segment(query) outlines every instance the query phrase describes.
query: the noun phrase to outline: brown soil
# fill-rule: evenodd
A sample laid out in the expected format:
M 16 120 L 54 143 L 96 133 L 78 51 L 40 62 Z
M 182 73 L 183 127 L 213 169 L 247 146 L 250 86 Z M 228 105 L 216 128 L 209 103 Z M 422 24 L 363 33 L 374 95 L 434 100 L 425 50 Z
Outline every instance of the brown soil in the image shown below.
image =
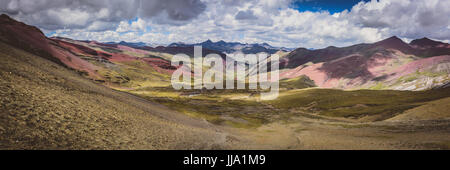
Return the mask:
M 160 105 L 152 103 L 127 93 L 119 92 L 94 83 L 90 80 L 84 78 L 75 72 L 49 61 L 1 43 L 0 50 L 0 149 L 7 149 L 204 149 L 227 148 L 225 144 L 217 143 L 217 138 L 223 135 L 203 121 L 196 120 L 170 110 Z

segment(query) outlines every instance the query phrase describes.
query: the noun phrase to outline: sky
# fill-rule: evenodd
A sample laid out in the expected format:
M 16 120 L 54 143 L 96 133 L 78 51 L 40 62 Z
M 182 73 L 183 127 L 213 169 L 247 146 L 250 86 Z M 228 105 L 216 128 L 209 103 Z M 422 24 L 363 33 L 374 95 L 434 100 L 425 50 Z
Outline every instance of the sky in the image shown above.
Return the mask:
M 349 10 L 356 4 L 362 1 L 363 0 L 297 0 L 292 2 L 292 8 L 293 8 L 300 11 L 300 12 L 309 11 L 316 12 L 323 11 L 327 11 L 331 13 L 337 13 L 341 12 L 345 10 Z M 365 0 L 362 2 L 366 2 L 370 0 Z
M 368 0 L 364 1 L 352 0 L 208 0 L 83 0 L 0 0 L 0 13 L 5 13 L 18 20 L 39 27 L 48 36 L 59 36 L 81 40 L 94 40 L 102 42 L 116 41 L 141 42 L 157 45 L 169 44 L 173 42 L 196 43 L 207 40 L 249 43 L 268 43 L 274 46 L 294 48 L 300 47 L 311 48 L 324 48 L 330 46 L 336 46 L 340 47 L 360 43 L 372 43 L 395 35 L 406 41 L 424 37 L 449 42 L 450 38 L 450 0 Z

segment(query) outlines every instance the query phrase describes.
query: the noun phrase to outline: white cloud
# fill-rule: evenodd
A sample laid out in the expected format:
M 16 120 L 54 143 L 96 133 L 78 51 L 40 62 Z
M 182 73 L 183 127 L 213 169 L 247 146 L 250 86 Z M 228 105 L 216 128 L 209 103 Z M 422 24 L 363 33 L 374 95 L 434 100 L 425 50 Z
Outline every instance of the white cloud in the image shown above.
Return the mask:
M 67 28 L 72 28 L 81 29 L 89 27 L 97 21 L 108 22 L 113 22 L 117 25 L 120 21 L 129 20 L 138 17 L 149 19 L 159 16 L 167 15 L 167 20 L 186 21 L 193 19 L 203 12 L 205 5 L 199 0 L 114 0 L 96 0 L 92 1 L 88 0 L 0 0 L 0 12 L 9 14 L 15 18 L 30 24 L 38 26 L 45 29 L 52 30 Z
M 446 0 L 383 0 L 377 1 L 373 0 L 367 3 L 362 2 L 354 6 L 347 16 L 351 22 L 360 23 L 364 27 L 368 27 L 381 29 L 386 27 L 385 34 L 396 35 L 398 36 L 412 39 L 427 36 L 431 38 L 446 40 L 450 39 L 450 30 L 448 27 L 450 23 L 448 16 L 450 16 L 450 1 Z
M 139 18 L 138 19 L 137 21 L 132 22 L 131 27 L 134 30 L 140 31 L 144 31 L 146 28 L 146 23 L 143 19 Z
M 131 22 L 131 24 L 130 24 L 126 21 L 121 21 L 117 27 L 116 32 L 122 33 L 122 32 L 139 31 L 145 31 L 147 26 L 147 25 L 146 21 L 140 18 L 139 18 L 135 21 Z
M 126 32 L 130 31 L 130 26 L 127 21 L 121 21 L 118 26 L 116 30 L 116 32 Z
M 405 40 L 425 37 L 446 41 L 450 40 L 450 21 L 447 16 L 450 16 L 450 0 L 373 0 L 369 2 L 361 2 L 357 4 L 350 10 L 332 14 L 326 11 L 312 12 L 300 12 L 291 8 L 291 0 L 190 0 L 162 0 L 125 2 L 117 0 L 97 0 L 88 6 L 83 2 L 92 2 L 77 0 L 70 1 L 38 0 L 34 1 L 20 0 L 1 0 L 0 5 L 0 11 L 8 13 L 25 22 L 44 28 L 48 32 L 55 30 L 57 35 L 78 39 L 86 39 L 104 41 L 118 41 L 122 40 L 135 42 L 140 41 L 149 43 L 166 44 L 173 42 L 195 43 L 209 39 L 216 41 L 220 40 L 253 43 L 266 42 L 274 46 L 320 48 L 331 46 L 344 46 L 359 43 L 371 43 L 395 35 Z

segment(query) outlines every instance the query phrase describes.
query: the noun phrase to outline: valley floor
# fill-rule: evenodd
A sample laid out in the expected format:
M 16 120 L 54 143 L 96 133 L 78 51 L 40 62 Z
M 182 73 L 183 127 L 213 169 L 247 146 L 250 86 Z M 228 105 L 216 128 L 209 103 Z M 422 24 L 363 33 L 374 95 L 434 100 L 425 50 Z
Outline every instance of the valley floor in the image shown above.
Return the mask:
M 269 148 L 276 149 L 304 149 L 308 150 L 325 149 L 339 150 L 344 149 L 370 150 L 391 149 L 446 149 L 450 149 L 450 120 L 434 121 L 425 121 L 401 123 L 397 122 L 355 123 L 312 119 L 304 116 L 294 118 L 289 122 L 277 122 L 262 126 L 253 131 L 243 133 L 243 132 L 236 132 L 253 142 L 243 146 L 242 149 L 265 149 Z

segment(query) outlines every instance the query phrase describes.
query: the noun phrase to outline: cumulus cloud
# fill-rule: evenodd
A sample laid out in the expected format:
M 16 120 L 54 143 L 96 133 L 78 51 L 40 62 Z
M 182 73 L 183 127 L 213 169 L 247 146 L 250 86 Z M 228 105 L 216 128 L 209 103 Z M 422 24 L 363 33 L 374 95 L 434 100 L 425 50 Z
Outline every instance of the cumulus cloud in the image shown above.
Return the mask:
M 110 23 L 118 22 L 122 20 L 131 19 L 136 16 L 136 10 L 138 7 L 138 1 L 134 0 L 129 1 L 113 0 L 97 0 L 93 1 L 83 0 L 1 0 L 0 11 L 11 15 L 15 18 L 30 24 L 32 24 L 44 29 L 53 30 L 65 28 L 79 28 L 96 27 L 96 30 L 106 30 L 110 28 L 104 24 L 105 28 L 100 28 L 101 23 L 109 22 Z M 90 25 L 95 24 L 94 27 Z
M 249 10 L 245 11 L 239 11 L 235 17 L 238 20 L 250 20 L 257 19 L 257 18 L 253 13 L 253 11 Z
M 386 33 L 412 39 L 427 36 L 438 39 L 450 39 L 450 31 L 449 27 L 450 23 L 448 16 L 450 16 L 450 1 L 446 0 L 399 0 L 395 1 L 391 0 L 385 0 L 377 1 L 373 0 L 369 2 L 361 2 L 354 6 L 347 16 L 352 22 L 361 23 L 363 27 L 368 27 L 381 29 L 386 28 Z
M 141 9 L 140 11 L 141 17 L 145 18 L 149 18 L 153 17 L 162 13 L 166 14 L 169 19 L 177 21 L 185 21 L 194 18 L 205 10 L 206 6 L 204 3 L 198 0 L 142 0 L 140 5 Z
M 131 22 L 131 24 L 130 24 L 126 21 L 121 21 L 118 26 L 116 30 L 116 32 L 122 33 L 122 32 L 139 31 L 145 31 L 147 26 L 147 25 L 146 21 L 140 18 L 139 18 L 135 21 Z
M 0 12 L 9 14 L 22 21 L 39 27 L 55 35 L 78 39 L 86 39 L 104 41 L 118 41 L 122 40 L 136 42 L 140 41 L 149 43 L 164 44 L 175 42 L 195 43 L 209 39 L 216 41 L 220 40 L 253 43 L 259 43 L 266 42 L 272 45 L 290 47 L 323 48 L 329 46 L 344 46 L 359 43 L 371 43 L 395 35 L 407 40 L 425 37 L 446 41 L 450 40 L 450 21 L 446 16 L 450 15 L 450 0 L 374 0 L 355 4 L 351 9 L 336 13 L 321 11 L 314 12 L 306 11 L 301 12 L 292 8 L 292 0 L 134 0 L 130 1 L 114 0 L 98 0 L 94 1 L 82 0 L 0 0 Z
M 120 0 L 35 0 L 0 0 L 0 12 L 8 14 L 20 20 L 49 30 L 53 30 L 65 28 L 80 29 L 89 27 L 93 30 L 102 31 L 112 29 L 104 23 L 116 24 L 121 21 L 128 20 L 138 17 L 146 19 L 161 15 L 167 15 L 167 20 L 186 21 L 196 17 L 205 9 L 205 4 L 198 0 L 128 0 L 126 1 Z

